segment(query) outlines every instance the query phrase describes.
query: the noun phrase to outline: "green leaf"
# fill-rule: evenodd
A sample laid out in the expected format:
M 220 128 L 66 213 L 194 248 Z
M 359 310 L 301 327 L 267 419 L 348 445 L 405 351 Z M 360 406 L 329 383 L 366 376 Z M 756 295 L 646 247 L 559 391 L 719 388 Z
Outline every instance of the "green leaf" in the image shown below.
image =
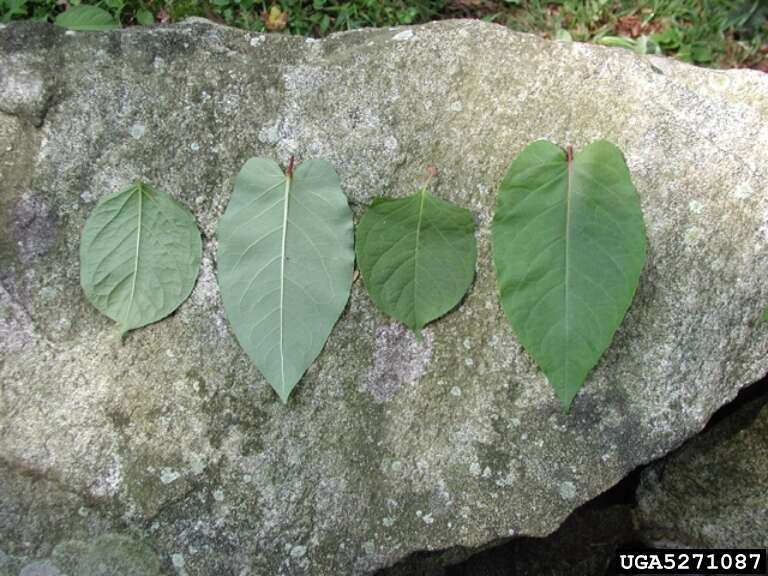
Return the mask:
M 673 26 L 662 31 L 651 35 L 651 40 L 652 40 L 666 50 L 677 50 L 680 46 L 682 38 L 682 34 L 678 28 Z
M 593 142 L 570 161 L 562 149 L 547 141 L 538 141 L 528 146 L 512 163 L 501 185 L 492 228 L 492 247 L 503 308 L 522 345 L 534 357 L 552 385 L 566 411 L 591 370 L 608 347 L 633 298 L 645 260 L 646 244 L 643 218 L 638 197 L 620 150 L 606 141 Z
M 354 260 L 352 214 L 333 167 L 325 161 L 309 160 L 300 165 L 291 176 L 285 175 L 274 161 L 266 158 L 253 158 L 247 161 L 237 177 L 233 194 L 218 227 L 219 250 L 218 255 L 219 282 L 226 314 L 240 343 L 284 403 L 305 371 L 318 355 L 347 302 L 351 288 Z
M 136 13 L 136 20 L 140 25 L 147 26 L 154 24 L 154 17 L 151 11 L 145 8 L 140 8 Z
M 432 196 L 424 187 L 407 198 L 377 200 L 367 209 L 357 229 L 357 254 L 359 270 L 373 302 L 383 312 L 403 322 L 411 329 L 418 332 L 424 325 L 452 309 L 468 290 L 474 276 L 476 253 L 473 218 L 469 211 Z
M 763 312 L 762 316 L 762 320 L 768 322 L 768 308 L 766 308 Z
M 99 202 L 87 220 L 81 238 L 80 250 L 81 284 L 87 298 L 97 309 L 118 323 L 122 333 L 160 320 L 175 310 L 189 295 L 197 278 L 202 252 L 201 237 L 192 214 L 168 195 L 138 181 L 124 190 L 110 195 Z
M 0 1 L 0 22 L 8 22 L 16 16 L 24 18 L 27 13 L 27 0 L 7 0 L 6 2 Z
M 661 48 L 646 35 L 642 35 L 636 39 L 635 44 L 635 51 L 639 54 L 662 54 Z
M 635 41 L 630 38 L 625 37 L 621 36 L 604 36 L 600 38 L 595 40 L 594 43 L 602 45 L 612 47 L 620 47 L 629 49 L 633 50 L 637 47 Z
M 568 42 L 572 42 L 572 37 L 569 31 L 561 28 L 557 28 L 555 35 L 555 40 L 559 41 Z
M 55 24 L 72 30 L 81 31 L 106 31 L 121 27 L 120 25 L 110 13 L 103 9 L 96 6 L 84 5 L 79 5 L 70 7 L 70 8 L 56 17 Z
M 690 52 L 692 58 L 695 63 L 710 63 L 714 58 L 714 53 L 712 47 L 708 43 L 698 42 L 691 45 Z
M 119 14 L 123 9 L 125 4 L 123 0 L 102 0 L 106 5 L 109 8 L 113 11 L 113 13 Z

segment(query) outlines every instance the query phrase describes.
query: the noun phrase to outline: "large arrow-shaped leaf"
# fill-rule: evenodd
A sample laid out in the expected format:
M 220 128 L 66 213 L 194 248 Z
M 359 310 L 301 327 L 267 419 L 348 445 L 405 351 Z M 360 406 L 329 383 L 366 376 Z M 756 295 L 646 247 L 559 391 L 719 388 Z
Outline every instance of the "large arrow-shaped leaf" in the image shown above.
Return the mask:
M 201 237 L 192 214 L 166 194 L 143 183 L 138 182 L 124 190 L 104 198 L 91 213 L 84 228 L 80 245 L 81 285 L 87 297 L 97 309 L 117 322 L 123 332 L 157 321 L 174 311 L 189 295 L 197 278 L 202 251 Z
M 236 178 L 234 193 L 218 227 L 219 250 L 218 255 L 219 281 L 226 314 L 240 343 L 284 402 L 305 371 L 318 355 L 347 302 L 351 286 L 354 260 L 352 215 L 333 167 L 325 161 L 309 160 L 285 175 L 274 161 L 263 157 L 248 160 Z
M 512 163 L 501 185 L 492 230 L 492 247 L 503 308 L 521 343 L 532 355 L 547 376 L 564 408 L 568 408 L 590 371 L 608 347 L 633 298 L 645 260 L 646 246 L 644 225 L 639 200 L 620 150 L 606 141 L 595 141 L 575 157 L 549 142 L 539 141 L 528 146 Z
M 428 194 L 425 187 L 409 197 L 397 199 L 388 198 L 376 200 L 365 213 L 358 227 L 357 236 L 358 265 L 364 282 L 373 301 L 379 309 L 403 322 L 414 331 L 420 330 L 425 324 L 447 312 L 459 302 L 471 284 L 474 275 L 476 253 L 473 218 L 469 211 Z

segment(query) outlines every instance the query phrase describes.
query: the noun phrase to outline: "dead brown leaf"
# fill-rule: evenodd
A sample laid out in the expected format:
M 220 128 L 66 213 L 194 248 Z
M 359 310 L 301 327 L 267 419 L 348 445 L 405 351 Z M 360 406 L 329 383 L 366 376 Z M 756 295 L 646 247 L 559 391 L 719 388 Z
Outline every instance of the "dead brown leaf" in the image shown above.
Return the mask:
M 637 38 L 642 35 L 647 35 L 662 31 L 663 27 L 663 23 L 658 21 L 653 21 L 646 23 L 637 15 L 626 15 L 618 18 L 616 25 L 614 29 L 616 35 L 623 36 L 628 36 L 632 38 Z
M 277 32 L 285 29 L 288 23 L 289 16 L 287 12 L 282 11 L 279 6 L 273 4 L 269 10 L 262 13 L 262 18 L 268 31 L 273 31 Z

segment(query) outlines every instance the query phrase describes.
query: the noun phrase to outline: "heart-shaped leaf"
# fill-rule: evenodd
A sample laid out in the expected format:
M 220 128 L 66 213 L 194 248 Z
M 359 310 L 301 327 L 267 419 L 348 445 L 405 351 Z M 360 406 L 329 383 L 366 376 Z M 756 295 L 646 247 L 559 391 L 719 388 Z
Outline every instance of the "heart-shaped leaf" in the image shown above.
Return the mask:
M 590 371 L 610 344 L 632 301 L 645 260 L 646 249 L 645 230 L 639 199 L 620 150 L 608 142 L 597 140 L 574 157 L 548 141 L 538 141 L 528 146 L 512 163 L 501 185 L 492 230 L 492 247 L 503 308 L 520 341 L 546 374 L 564 408 L 568 409 Z
M 71 7 L 57 16 L 55 19 L 55 24 L 75 31 L 105 31 L 115 29 L 120 27 L 120 23 L 108 12 L 100 7 L 89 5 L 79 5 Z
M 411 329 L 418 332 L 424 325 L 446 313 L 459 302 L 468 289 L 474 276 L 476 253 L 473 218 L 469 211 L 435 197 L 428 192 L 425 186 L 409 197 L 378 199 L 367 209 L 357 229 L 357 260 L 363 281 L 375 305 L 383 312 L 403 322 Z
M 202 251 L 201 237 L 192 214 L 168 195 L 138 181 L 124 190 L 108 196 L 99 202 L 87 220 L 82 234 L 80 248 L 81 284 L 87 298 L 100 311 L 118 323 L 123 333 L 159 320 L 171 313 L 189 296 L 198 274 Z
M 274 161 L 266 158 L 254 158 L 247 161 L 237 177 L 233 194 L 218 227 L 219 250 L 218 255 L 219 281 L 226 314 L 240 343 L 284 402 L 306 370 L 318 355 L 345 306 L 350 292 L 354 261 L 352 214 L 333 167 L 322 160 L 309 160 L 285 174 Z

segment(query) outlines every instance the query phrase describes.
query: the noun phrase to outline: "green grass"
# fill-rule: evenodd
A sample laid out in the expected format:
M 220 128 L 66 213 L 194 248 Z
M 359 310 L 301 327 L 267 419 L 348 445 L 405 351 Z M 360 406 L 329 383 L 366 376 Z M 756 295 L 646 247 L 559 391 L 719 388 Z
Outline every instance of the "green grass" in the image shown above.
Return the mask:
M 768 0 L 405 0 L 281 0 L 274 2 L 251 0 L 93 0 L 89 2 L 104 8 L 124 25 L 175 22 L 189 16 L 202 16 L 234 26 L 256 31 L 279 31 L 302 35 L 323 36 L 333 32 L 363 27 L 411 24 L 452 17 L 482 18 L 518 30 L 564 40 L 588 41 L 625 47 L 639 52 L 666 54 L 696 64 L 721 67 L 748 66 L 768 71 Z M 67 5 L 61 0 L 0 0 L 0 20 L 33 19 L 52 21 Z M 81 4 L 79 0 L 69 0 L 70 5 Z

